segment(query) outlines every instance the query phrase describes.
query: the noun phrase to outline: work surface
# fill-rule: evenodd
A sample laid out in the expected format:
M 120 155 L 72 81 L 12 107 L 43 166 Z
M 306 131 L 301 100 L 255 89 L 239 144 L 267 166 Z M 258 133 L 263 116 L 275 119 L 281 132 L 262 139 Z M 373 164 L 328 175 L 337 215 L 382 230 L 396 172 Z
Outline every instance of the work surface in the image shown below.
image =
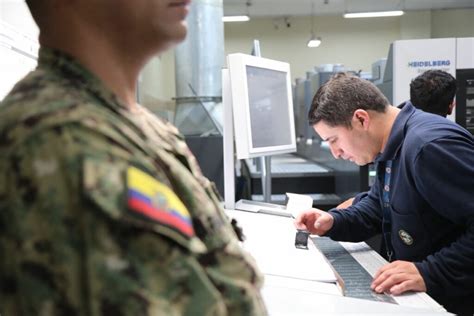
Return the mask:
M 263 294 L 270 315 L 328 315 L 347 314 L 408 314 L 412 315 L 423 314 L 447 314 L 444 309 L 427 295 L 423 293 L 412 293 L 399 296 L 381 295 L 373 293 L 367 288 L 370 283 L 364 276 L 370 279 L 386 261 L 364 243 L 338 243 L 318 237 L 309 240 L 307 249 L 297 249 L 294 245 L 296 230 L 293 225 L 293 218 L 267 214 L 228 210 L 227 215 L 237 219 L 246 237 L 243 247 L 253 255 L 260 269 L 265 275 Z M 341 282 L 336 281 L 340 275 L 343 279 L 344 287 Z M 318 247 L 311 241 L 314 239 Z M 335 269 L 341 273 L 334 273 Z

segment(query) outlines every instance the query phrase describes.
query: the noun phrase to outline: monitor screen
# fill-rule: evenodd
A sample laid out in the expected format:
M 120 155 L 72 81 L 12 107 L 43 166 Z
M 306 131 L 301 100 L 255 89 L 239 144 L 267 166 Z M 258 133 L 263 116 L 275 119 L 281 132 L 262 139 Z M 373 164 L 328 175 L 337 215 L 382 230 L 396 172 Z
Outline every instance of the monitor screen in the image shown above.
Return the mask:
M 234 119 L 234 126 L 237 157 L 241 159 L 292 152 L 296 151 L 296 142 L 294 126 L 294 119 L 291 82 L 288 63 L 242 54 L 230 54 L 228 58 L 232 107 Z
M 286 74 L 285 72 L 251 66 L 246 66 L 248 96 L 249 102 L 251 138 L 253 147 L 258 148 L 291 144 L 292 140 L 290 131 L 291 127 L 288 118 L 288 92 L 286 88 Z

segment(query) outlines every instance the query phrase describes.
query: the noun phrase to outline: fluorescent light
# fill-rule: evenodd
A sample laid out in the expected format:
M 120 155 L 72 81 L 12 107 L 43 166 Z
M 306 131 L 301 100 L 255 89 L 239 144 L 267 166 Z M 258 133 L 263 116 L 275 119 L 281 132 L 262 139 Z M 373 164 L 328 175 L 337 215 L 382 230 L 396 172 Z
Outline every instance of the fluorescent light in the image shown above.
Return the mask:
M 346 13 L 344 14 L 344 18 L 357 18 L 376 17 L 383 17 L 396 16 L 400 16 L 404 14 L 404 12 L 402 11 L 381 11 L 377 12 L 366 12 L 350 13 Z
M 238 16 L 223 16 L 222 21 L 225 22 L 245 22 L 250 20 L 249 16 L 247 15 L 242 15 Z
M 318 47 L 319 47 L 321 43 L 322 42 L 320 37 L 316 37 L 312 36 L 309 41 L 308 40 L 307 47 L 313 48 Z

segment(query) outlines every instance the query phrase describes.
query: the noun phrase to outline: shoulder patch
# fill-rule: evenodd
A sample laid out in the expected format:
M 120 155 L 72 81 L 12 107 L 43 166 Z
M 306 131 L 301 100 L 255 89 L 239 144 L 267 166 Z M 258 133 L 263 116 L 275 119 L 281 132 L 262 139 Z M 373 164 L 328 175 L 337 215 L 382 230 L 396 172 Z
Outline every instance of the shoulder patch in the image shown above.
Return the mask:
M 182 202 L 171 189 L 148 174 L 135 167 L 130 166 L 127 170 L 127 204 L 130 210 L 161 224 L 165 225 L 176 230 L 187 237 L 191 237 L 195 235 L 191 219 L 190 213 Z

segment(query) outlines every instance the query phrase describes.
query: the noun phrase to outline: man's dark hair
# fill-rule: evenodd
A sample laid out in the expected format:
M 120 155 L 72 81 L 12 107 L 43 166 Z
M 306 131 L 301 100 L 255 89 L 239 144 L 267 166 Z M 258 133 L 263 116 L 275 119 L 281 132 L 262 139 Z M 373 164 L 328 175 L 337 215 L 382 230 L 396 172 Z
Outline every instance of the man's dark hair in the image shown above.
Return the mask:
M 387 99 L 376 86 L 368 81 L 347 73 L 337 73 L 327 82 L 319 88 L 313 99 L 308 115 L 309 123 L 312 126 L 318 122 L 323 121 L 330 126 L 341 126 L 351 127 L 351 121 L 353 114 L 357 109 L 370 110 L 383 113 L 390 104 Z
M 414 106 L 424 111 L 440 115 L 446 117 L 449 112 L 449 106 L 453 101 L 456 91 L 456 81 L 454 77 L 445 71 L 437 70 L 428 70 L 411 81 L 410 86 L 410 100 Z

